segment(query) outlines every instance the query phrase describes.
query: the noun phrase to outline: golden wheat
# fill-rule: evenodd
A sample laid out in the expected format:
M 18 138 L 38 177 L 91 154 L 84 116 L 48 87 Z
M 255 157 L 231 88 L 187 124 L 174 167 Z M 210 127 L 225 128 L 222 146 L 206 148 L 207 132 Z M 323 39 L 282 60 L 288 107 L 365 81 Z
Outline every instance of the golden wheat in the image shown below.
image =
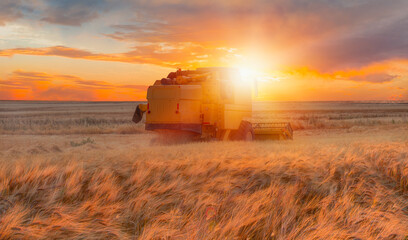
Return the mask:
M 346 129 L 316 129 L 295 132 L 295 140 L 283 142 L 207 142 L 168 146 L 153 146 L 149 144 L 152 134 L 116 134 L 0 135 L 0 239 L 237 239 L 406 239 L 408 231 L 408 125 L 388 123 L 379 125 L 356 126 Z

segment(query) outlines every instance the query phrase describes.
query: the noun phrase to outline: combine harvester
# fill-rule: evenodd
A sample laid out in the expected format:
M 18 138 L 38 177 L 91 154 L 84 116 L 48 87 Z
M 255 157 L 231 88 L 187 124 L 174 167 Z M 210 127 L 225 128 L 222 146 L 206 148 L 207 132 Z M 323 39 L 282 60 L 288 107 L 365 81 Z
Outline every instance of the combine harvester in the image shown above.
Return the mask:
M 175 139 L 169 136 L 178 136 L 177 139 L 192 140 L 236 140 L 247 141 L 273 139 L 278 140 L 293 139 L 293 133 L 290 123 L 274 122 L 258 122 L 252 121 L 252 89 L 253 81 L 244 79 L 238 70 L 231 68 L 200 68 L 193 71 L 180 71 L 172 72 L 165 78 L 156 81 L 147 91 L 148 104 L 139 104 L 136 109 L 132 120 L 136 123 L 141 121 L 144 113 L 146 112 L 146 118 L 145 129 L 157 132 L 162 139 Z

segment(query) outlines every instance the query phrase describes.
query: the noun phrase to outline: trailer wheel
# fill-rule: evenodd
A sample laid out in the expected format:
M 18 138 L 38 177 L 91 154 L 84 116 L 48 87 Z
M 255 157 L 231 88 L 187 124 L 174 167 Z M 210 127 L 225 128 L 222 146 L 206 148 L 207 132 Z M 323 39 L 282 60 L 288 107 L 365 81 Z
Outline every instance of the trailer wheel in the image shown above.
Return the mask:
M 252 141 L 254 138 L 254 131 L 251 123 L 247 121 L 241 121 L 240 125 L 238 129 L 239 130 L 234 131 L 231 136 L 231 140 L 240 141 Z

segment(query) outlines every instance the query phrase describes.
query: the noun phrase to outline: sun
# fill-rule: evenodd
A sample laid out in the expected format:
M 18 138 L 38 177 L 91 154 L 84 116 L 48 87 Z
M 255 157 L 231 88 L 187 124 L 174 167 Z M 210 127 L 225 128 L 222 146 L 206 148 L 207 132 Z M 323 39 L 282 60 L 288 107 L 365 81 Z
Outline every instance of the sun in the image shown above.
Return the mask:
M 239 70 L 241 77 L 244 81 L 252 81 L 256 79 L 259 74 L 257 71 L 251 68 L 239 68 Z

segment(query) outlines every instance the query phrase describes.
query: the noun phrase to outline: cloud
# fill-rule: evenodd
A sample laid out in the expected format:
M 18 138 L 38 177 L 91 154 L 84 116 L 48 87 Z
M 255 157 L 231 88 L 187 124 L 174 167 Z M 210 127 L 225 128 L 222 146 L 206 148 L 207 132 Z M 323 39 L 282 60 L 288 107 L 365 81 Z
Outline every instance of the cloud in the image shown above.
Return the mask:
M 316 78 L 324 79 L 329 82 L 332 81 L 349 81 L 357 83 L 361 83 L 363 82 L 367 83 L 378 84 L 389 83 L 398 80 L 401 76 L 398 74 L 407 74 L 407 71 L 399 72 L 401 71 L 391 71 L 388 65 L 394 64 L 394 61 L 385 61 L 387 62 L 378 63 L 370 65 L 365 66 L 361 68 L 346 70 L 337 71 L 329 73 L 319 71 L 315 69 L 310 69 L 306 67 L 296 69 L 290 68 L 280 72 L 288 77 L 294 77 L 307 80 L 307 79 Z
M 209 2 L 197 1 L 154 0 L 152 1 L 134 1 L 132 7 L 139 17 L 132 24 L 120 24 L 112 25 L 113 31 L 104 35 L 120 41 L 155 44 L 162 43 L 191 43 L 202 46 L 207 52 L 220 47 L 232 47 L 238 49 L 238 53 L 245 56 L 252 55 L 261 55 L 270 62 L 279 61 L 278 65 L 289 66 L 306 66 L 324 71 L 335 71 L 343 68 L 360 67 L 375 62 L 397 57 L 408 58 L 408 2 L 402 0 L 390 1 L 375 0 L 367 1 L 315 0 L 317 1 L 300 0 L 252 1 L 249 5 L 245 0 Z M 185 62 L 196 60 L 191 55 L 178 61 Z
M 5 80 L 0 80 L 0 84 L 2 88 L 13 89 L 31 89 L 31 88 L 35 89 L 40 85 L 45 85 L 49 84 L 52 78 L 52 76 L 46 73 L 42 72 L 27 72 L 19 70 L 17 70 L 12 73 L 10 77 Z
M 102 11 L 106 10 L 107 6 L 107 2 L 103 0 L 47 0 L 47 7 L 44 12 L 44 16 L 40 20 L 55 24 L 71 26 L 80 26 L 84 23 L 88 22 L 98 17 Z
M 153 64 L 162 66 L 191 68 L 201 66 L 218 65 L 227 66 L 240 62 L 262 62 L 263 68 L 306 67 L 324 72 L 330 72 L 361 67 L 376 62 L 398 58 L 408 58 L 408 2 L 404 0 L 385 1 L 381 0 L 360 1 L 326 0 L 260 0 L 248 2 L 243 0 L 225 1 L 137 0 L 112 1 L 108 0 L 37 0 L 39 6 L 36 10 L 38 17 L 30 20 L 35 22 L 40 20 L 59 25 L 78 26 L 94 21 L 92 26 L 103 36 L 133 46 L 130 50 L 114 54 L 98 53 L 94 51 L 78 49 L 70 46 L 82 46 L 81 42 L 69 42 L 68 46 L 58 46 L 43 48 L 33 48 L 29 47 L 1 50 L 0 56 L 11 56 L 15 54 L 22 54 L 78 58 L 99 61 L 111 61 Z M 29 6 L 28 2 L 20 0 L 5 0 L 0 3 L 4 10 L 0 10 L 0 24 L 3 15 L 7 20 L 25 17 L 23 9 Z M 99 40 L 101 36 L 94 33 L 83 34 L 89 39 Z M 61 34 L 71 34 L 70 30 L 60 26 Z M 223 49 L 237 49 L 232 53 Z M 198 56 L 208 56 L 203 59 Z
M 25 55 L 50 56 L 57 56 L 71 58 L 101 61 L 107 61 L 133 63 L 146 64 L 151 64 L 173 68 L 178 66 L 191 67 L 191 60 L 197 59 L 203 61 L 201 56 L 204 52 L 211 53 L 213 62 L 217 61 L 217 58 L 221 56 L 229 50 L 217 49 L 207 51 L 202 46 L 188 43 L 180 44 L 175 44 L 159 44 L 135 47 L 134 49 L 128 52 L 111 54 L 93 53 L 89 51 L 60 46 L 41 48 L 17 48 L 0 50 L 0 56 L 7 57 L 11 57 L 18 54 Z M 192 55 L 192 53 L 196 53 L 196 55 Z
M 13 72 L 13 79 L 15 80 L 19 80 L 28 81 L 26 80 L 35 81 L 49 81 L 51 80 L 53 76 L 43 72 L 27 72 L 19 70 L 17 70 Z
M 128 100 L 132 101 L 144 99 L 147 86 L 143 85 L 136 85 L 116 84 L 103 81 L 87 80 L 71 75 L 55 75 L 42 72 L 29 72 L 18 70 L 10 74 L 8 78 L 4 80 L 0 80 L 0 86 L 5 95 L 1 95 L 3 100 L 8 99 L 41 100 L 73 100 L 84 101 L 107 100 Z
M 331 40 L 308 49 L 306 55 L 299 59 L 299 64 L 304 64 L 307 60 L 304 58 L 309 58 L 311 63 L 314 67 L 328 71 L 341 68 L 341 69 L 360 67 L 375 62 L 382 61 L 393 58 L 408 58 L 408 14 L 397 21 L 379 25 L 370 29 L 361 29 L 361 31 L 347 36 Z
M 291 100 L 302 101 L 321 100 L 353 100 L 394 99 L 398 100 L 407 99 L 407 82 L 402 77 L 382 71 L 391 63 L 384 63 L 365 67 L 360 69 L 348 71 L 341 71 L 333 73 L 323 73 L 305 68 L 281 71 L 274 77 L 280 81 L 260 82 L 259 99 L 286 101 Z M 121 84 L 104 81 L 85 79 L 72 75 L 16 70 L 3 79 L 0 79 L 1 99 L 6 100 L 18 99 L 23 100 L 61 100 L 94 101 L 133 101 L 145 99 L 148 86 L 144 85 Z M 374 93 L 372 89 L 378 89 Z
M 73 82 L 78 85 L 80 86 L 84 86 L 97 89 L 114 89 L 121 88 L 128 89 L 132 89 L 140 91 L 146 91 L 148 87 L 149 86 L 143 85 L 121 84 L 117 84 L 109 83 L 105 81 L 85 80 L 79 78 L 73 81 Z
M 52 100 L 61 101 L 65 100 L 82 101 L 93 101 L 98 100 L 98 99 L 95 93 L 86 89 L 80 88 L 73 86 L 66 85 L 64 86 L 52 86 L 43 91 L 38 91 L 34 92 L 32 96 L 33 96 L 34 99 L 43 100 Z
M 114 2 L 107 0 L 37 0 L 33 1 L 27 0 L 2 0 L 0 3 L 0 25 L 3 25 L 8 22 L 12 22 L 22 18 L 29 19 L 33 22 L 37 21 L 41 21 L 59 25 L 72 26 L 80 26 L 97 18 L 103 13 L 114 6 Z
M 75 58 L 91 60 L 108 61 L 130 62 L 145 63 L 142 58 L 130 58 L 125 55 L 127 54 L 98 54 L 83 50 L 61 46 L 53 46 L 55 47 L 37 48 L 20 48 L 0 50 L 0 56 L 5 56 L 9 57 L 13 56 L 17 54 L 26 55 L 49 56 L 58 56 L 70 58 Z M 150 62 L 146 60 L 146 63 Z
M 112 25 L 111 28 L 115 29 L 115 32 L 111 33 L 104 34 L 105 36 L 110 37 L 116 40 L 125 41 L 153 42 L 164 42 L 169 41 L 168 37 L 172 32 L 171 27 L 164 23 L 158 22 L 139 22 L 132 24 L 122 24 Z
M 399 76 L 393 75 L 391 75 L 383 73 L 379 73 L 375 74 L 370 74 L 366 75 L 354 76 L 350 77 L 349 79 L 353 81 L 361 81 L 375 83 L 381 83 L 390 82 L 398 77 Z
M 79 85 L 90 87 L 93 87 L 101 89 L 111 89 L 115 87 L 115 86 L 104 81 L 97 81 L 87 80 L 77 79 L 79 80 L 75 80 L 75 83 Z
M 147 85 L 121 85 L 118 87 L 123 88 L 133 89 L 145 92 L 147 91 L 148 87 Z
M 18 0 L 1 0 L 0 3 L 0 25 L 4 25 L 7 22 L 13 21 L 23 16 L 21 4 L 22 4 L 22 1 Z

